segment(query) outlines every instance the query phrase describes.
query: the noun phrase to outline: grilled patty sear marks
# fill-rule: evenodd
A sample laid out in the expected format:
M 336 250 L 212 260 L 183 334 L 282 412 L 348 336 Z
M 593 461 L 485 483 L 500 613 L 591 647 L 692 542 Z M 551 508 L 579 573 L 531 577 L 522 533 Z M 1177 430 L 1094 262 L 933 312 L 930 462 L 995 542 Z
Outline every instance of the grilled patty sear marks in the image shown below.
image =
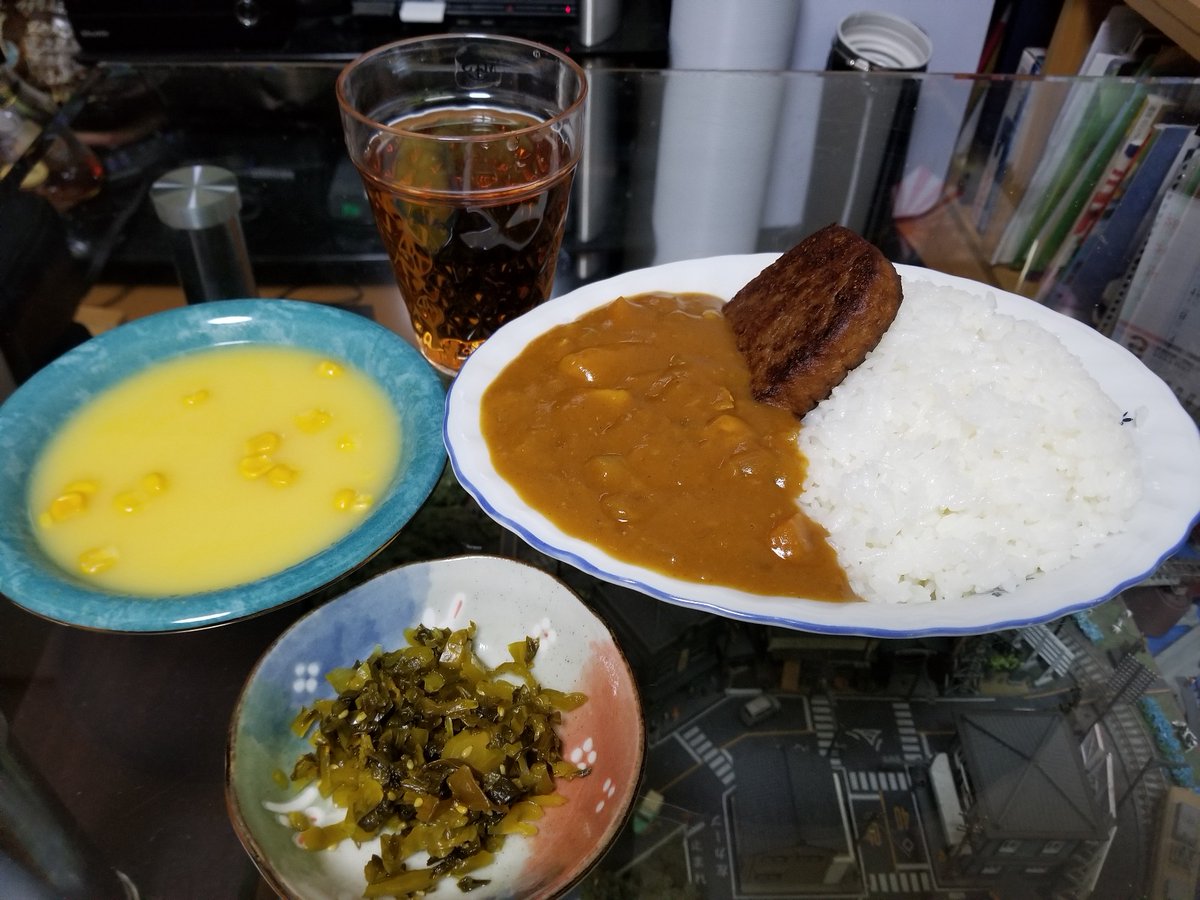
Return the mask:
M 817 405 L 875 347 L 895 317 L 903 297 L 900 278 L 894 267 L 875 246 L 850 230 L 835 224 L 824 227 L 793 247 L 742 288 L 723 309 L 733 330 L 738 348 L 749 365 L 753 395 L 761 401 L 787 408 L 800 418 Z

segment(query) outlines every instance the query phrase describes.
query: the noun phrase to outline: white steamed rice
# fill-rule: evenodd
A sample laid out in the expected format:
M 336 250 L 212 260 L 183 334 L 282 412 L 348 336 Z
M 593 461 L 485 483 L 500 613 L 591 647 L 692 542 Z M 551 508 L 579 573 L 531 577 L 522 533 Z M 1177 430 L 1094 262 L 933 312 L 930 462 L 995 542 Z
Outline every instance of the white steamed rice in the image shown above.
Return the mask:
M 800 503 L 809 517 L 824 526 L 855 591 L 866 601 L 912 604 L 1012 588 L 1041 571 L 1049 571 L 1091 550 L 1108 535 L 1121 530 L 1142 489 L 1131 436 L 1120 424 L 1121 412 L 1057 338 L 1037 325 L 997 312 L 993 299 L 926 283 L 906 283 L 901 311 L 875 350 L 804 420 L 799 441 L 810 467 Z

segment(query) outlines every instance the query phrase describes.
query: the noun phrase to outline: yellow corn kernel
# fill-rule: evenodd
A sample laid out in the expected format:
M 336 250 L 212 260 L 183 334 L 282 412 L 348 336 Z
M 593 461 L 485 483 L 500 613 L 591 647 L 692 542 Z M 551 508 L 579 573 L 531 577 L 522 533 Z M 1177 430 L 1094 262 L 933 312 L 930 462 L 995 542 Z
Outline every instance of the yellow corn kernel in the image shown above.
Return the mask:
M 210 392 L 206 389 L 201 389 L 183 396 L 182 401 L 185 406 L 192 407 L 199 406 L 210 398 Z
M 351 488 L 344 488 L 337 491 L 334 496 L 333 503 L 335 509 L 342 512 L 355 511 L 362 511 L 370 507 L 373 502 L 372 495 L 359 493 Z
M 261 432 L 247 440 L 245 447 L 247 455 L 267 455 L 273 453 L 279 448 L 282 439 L 276 432 Z
M 319 362 L 317 368 L 317 373 L 322 376 L 327 377 L 333 377 L 340 376 L 344 370 L 342 366 L 331 360 L 326 359 Z
M 85 551 L 79 556 L 79 567 L 83 573 L 91 575 L 100 573 L 112 567 L 118 561 L 119 555 L 117 549 L 113 546 L 109 545 L 103 547 L 95 548 Z
M 87 495 L 77 490 L 69 490 L 51 500 L 48 510 L 51 521 L 59 522 L 83 512 L 87 506 Z
M 240 473 L 247 478 L 257 478 L 267 473 L 274 465 L 274 461 L 265 453 L 245 456 L 239 463 L 238 468 Z
M 135 491 L 130 490 L 120 492 L 113 497 L 113 506 L 120 512 L 131 514 L 141 509 L 145 503 L 145 497 Z
M 159 472 L 150 472 L 143 476 L 140 483 L 143 490 L 149 495 L 154 496 L 163 493 L 166 489 L 168 485 L 168 481 L 165 475 Z
M 348 433 L 340 436 L 337 440 L 336 446 L 338 450 L 345 451 L 355 450 L 357 446 L 357 439 L 352 435 Z
M 267 471 L 267 478 L 270 483 L 276 486 L 283 487 L 292 483 L 298 475 L 297 471 L 291 467 L 285 464 L 275 464 Z
M 315 433 L 328 425 L 332 418 L 329 412 L 318 408 L 314 408 L 296 416 L 295 421 L 297 426 L 303 431 L 307 433 Z

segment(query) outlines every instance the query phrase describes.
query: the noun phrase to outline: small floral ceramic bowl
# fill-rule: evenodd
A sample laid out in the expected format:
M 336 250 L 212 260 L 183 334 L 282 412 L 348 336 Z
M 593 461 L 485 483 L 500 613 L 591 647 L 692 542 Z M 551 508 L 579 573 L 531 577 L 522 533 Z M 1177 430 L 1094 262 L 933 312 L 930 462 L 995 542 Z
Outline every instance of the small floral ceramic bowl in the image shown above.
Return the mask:
M 592 770 L 587 776 L 557 782 L 566 804 L 547 808 L 534 835 L 509 837 L 493 861 L 471 875 L 487 883 L 471 891 L 472 898 L 537 898 L 557 896 L 580 881 L 602 856 L 625 824 L 637 794 L 644 763 L 644 725 L 639 696 L 629 665 L 608 627 L 561 582 L 531 565 L 497 557 L 469 556 L 401 566 L 353 589 L 301 618 L 272 645 L 251 673 L 233 716 L 227 751 L 226 801 L 234 828 L 265 879 L 282 897 L 325 899 L 361 897 L 366 886 L 363 865 L 378 849 L 379 839 L 357 846 L 348 840 L 320 852 L 301 848 L 286 821 L 288 809 L 314 817 L 330 810 L 301 808 L 330 802 L 305 799 L 280 779 L 312 745 L 292 732 L 292 722 L 300 708 L 335 693 L 322 675 L 366 658 L 375 649 L 391 650 L 406 646 L 405 629 L 419 625 L 459 628 L 475 622 L 475 651 L 485 665 L 495 666 L 509 659 L 508 645 L 533 636 L 541 642 L 531 671 L 544 687 L 586 693 L 588 702 L 564 715 L 559 730 L 565 759 Z M 429 896 L 463 896 L 452 878 L 446 879 Z M 413 865 L 426 865 L 419 854 Z

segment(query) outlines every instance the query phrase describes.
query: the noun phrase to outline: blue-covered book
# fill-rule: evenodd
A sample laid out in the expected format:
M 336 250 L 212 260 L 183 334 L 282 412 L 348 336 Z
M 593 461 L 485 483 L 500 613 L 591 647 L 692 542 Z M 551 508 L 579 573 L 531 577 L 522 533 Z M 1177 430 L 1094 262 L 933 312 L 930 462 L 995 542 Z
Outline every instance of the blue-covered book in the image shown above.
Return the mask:
M 1089 311 L 1103 308 L 1105 291 L 1109 284 L 1123 276 L 1139 247 L 1138 231 L 1153 218 L 1154 211 L 1161 199 L 1169 178 L 1186 146 L 1197 140 L 1194 127 L 1180 124 L 1159 124 L 1156 128 L 1157 133 L 1131 177 L 1124 191 L 1105 217 L 1098 223 L 1056 280 L 1042 301 L 1053 309 Z

